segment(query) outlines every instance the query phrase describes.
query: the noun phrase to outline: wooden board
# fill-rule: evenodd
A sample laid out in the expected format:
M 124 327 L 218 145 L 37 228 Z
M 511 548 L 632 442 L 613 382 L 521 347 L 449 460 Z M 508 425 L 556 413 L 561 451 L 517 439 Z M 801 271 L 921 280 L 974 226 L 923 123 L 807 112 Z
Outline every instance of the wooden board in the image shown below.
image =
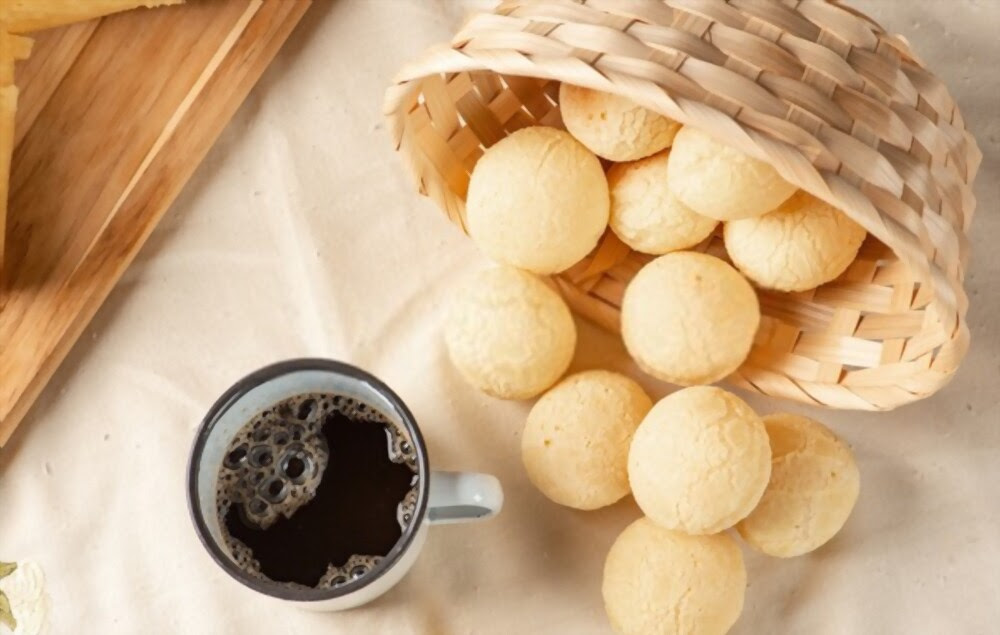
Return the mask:
M 189 0 L 188 5 L 125 13 L 35 34 L 34 55 L 17 69 L 21 89 L 8 212 L 5 288 L 0 300 L 0 447 L 5 443 L 199 163 L 309 5 L 312 0 Z

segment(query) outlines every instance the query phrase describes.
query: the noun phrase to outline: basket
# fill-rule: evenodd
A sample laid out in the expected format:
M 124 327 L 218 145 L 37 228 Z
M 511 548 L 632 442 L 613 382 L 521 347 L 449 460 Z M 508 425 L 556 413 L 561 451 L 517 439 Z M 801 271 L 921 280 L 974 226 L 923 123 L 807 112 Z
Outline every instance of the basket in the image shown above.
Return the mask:
M 759 292 L 763 316 L 749 359 L 726 382 L 757 393 L 833 408 L 887 410 L 931 395 L 950 380 L 968 348 L 967 298 L 962 285 L 969 252 L 967 234 L 975 205 L 971 185 L 982 156 L 949 92 L 911 51 L 907 42 L 851 8 L 825 0 L 508 0 L 489 14 L 474 15 L 448 45 L 434 48 L 403 69 L 386 93 L 385 112 L 393 139 L 419 189 L 464 230 L 464 201 L 472 168 L 485 149 L 513 131 L 530 125 L 562 126 L 557 98 L 560 81 L 619 94 L 772 164 L 785 179 L 843 210 L 870 233 L 855 261 L 837 280 L 805 293 Z M 618 329 L 621 298 L 627 282 L 650 257 L 634 253 L 609 232 L 585 260 L 554 279 L 574 311 L 610 329 Z M 697 248 L 725 258 L 720 236 L 714 236 Z

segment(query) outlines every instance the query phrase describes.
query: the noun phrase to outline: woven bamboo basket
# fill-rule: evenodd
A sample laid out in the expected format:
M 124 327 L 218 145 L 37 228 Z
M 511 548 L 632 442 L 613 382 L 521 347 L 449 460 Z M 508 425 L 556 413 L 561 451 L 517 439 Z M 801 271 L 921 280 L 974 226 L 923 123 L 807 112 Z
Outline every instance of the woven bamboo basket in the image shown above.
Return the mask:
M 385 109 L 393 139 L 419 189 L 464 230 L 464 203 L 471 170 L 485 149 L 515 130 L 532 125 L 562 126 L 558 102 L 560 81 L 622 95 L 772 164 L 785 179 L 843 210 L 870 232 L 855 262 L 838 279 L 815 290 L 793 294 L 759 291 L 763 318 L 749 359 L 726 381 L 753 392 L 834 408 L 885 410 L 929 396 L 950 380 L 968 348 L 967 298 L 962 285 L 968 254 L 967 234 L 975 205 L 971 185 L 982 156 L 947 88 L 919 60 L 902 37 L 889 34 L 869 18 L 844 5 L 826 0 L 507 0 L 490 13 L 473 16 L 447 46 L 434 47 L 402 70 L 386 94 Z M 625 284 L 650 257 L 631 251 L 609 232 L 586 259 L 555 279 L 574 311 L 610 329 L 616 329 Z M 697 248 L 726 258 L 721 238 L 715 235 Z

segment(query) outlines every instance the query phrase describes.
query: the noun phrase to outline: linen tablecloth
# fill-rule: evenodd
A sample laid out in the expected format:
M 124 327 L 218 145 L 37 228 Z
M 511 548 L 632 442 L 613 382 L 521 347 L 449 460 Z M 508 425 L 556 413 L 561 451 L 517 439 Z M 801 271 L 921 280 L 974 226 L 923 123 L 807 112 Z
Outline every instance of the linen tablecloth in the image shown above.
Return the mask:
M 52 634 L 155 633 L 205 634 L 308 633 L 609 633 L 599 593 L 603 559 L 616 534 L 640 514 L 630 498 L 601 512 L 575 512 L 552 504 L 531 487 L 519 462 L 519 432 L 530 404 L 497 401 L 464 385 L 446 358 L 440 333 L 443 309 L 460 276 L 487 264 L 467 239 L 414 190 L 394 154 L 380 114 L 382 92 L 397 68 L 429 44 L 448 39 L 472 4 L 429 0 L 318 0 L 46 390 L 12 442 L 0 454 L 0 561 L 33 561 L 44 574 Z M 968 277 L 972 350 L 953 383 L 931 399 L 885 414 L 819 411 L 751 397 L 760 412 L 788 409 L 818 416 L 854 446 L 862 474 L 861 496 L 852 517 L 838 538 L 811 555 L 790 560 L 769 559 L 745 549 L 749 586 L 736 633 L 996 633 L 1000 627 L 1000 403 L 1000 187 L 1000 0 L 856 0 L 855 5 L 904 35 L 951 87 L 986 155 L 977 190 L 981 206 L 972 231 L 972 262 Z M 507 505 L 498 518 L 481 524 L 434 527 L 417 565 L 398 587 L 369 607 L 340 614 L 313 614 L 276 604 L 239 586 L 211 562 L 191 528 L 184 496 L 186 458 L 195 428 L 211 402 L 241 375 L 274 361 L 297 356 L 324 356 L 349 361 L 379 375 L 405 399 L 423 426 L 434 468 L 482 470 L 501 477 Z M 581 321 L 575 369 L 605 367 L 633 373 L 657 397 L 670 388 L 640 377 L 617 339 Z

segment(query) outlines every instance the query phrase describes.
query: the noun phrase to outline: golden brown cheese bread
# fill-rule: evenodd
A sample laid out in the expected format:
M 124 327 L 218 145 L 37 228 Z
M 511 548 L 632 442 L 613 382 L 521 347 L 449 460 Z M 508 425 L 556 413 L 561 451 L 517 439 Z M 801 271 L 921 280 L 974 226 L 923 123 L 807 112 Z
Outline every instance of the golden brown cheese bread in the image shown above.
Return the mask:
M 610 161 L 632 161 L 646 157 L 669 147 L 681 125 L 677 122 L 645 108 L 626 97 L 563 83 L 560 88 L 560 109 L 563 121 L 568 131 L 595 154 Z
M 746 403 L 727 391 L 712 386 L 699 386 L 680 390 L 659 401 L 644 418 L 633 438 L 628 459 L 628 475 L 634 498 L 647 517 L 660 526 L 694 535 L 712 534 L 730 528 L 753 511 L 767 487 L 771 470 L 771 451 L 764 423 Z
M 466 224 L 470 237 L 490 259 L 540 274 L 558 273 L 574 265 L 594 248 L 607 228 L 610 203 L 606 178 L 598 158 L 569 134 L 553 128 L 536 126 L 518 130 L 487 149 L 475 166 L 470 179 L 466 208 Z
M 697 213 L 720 220 L 733 220 L 758 216 L 774 209 L 790 197 L 798 188 L 783 179 L 771 165 L 743 153 L 694 128 L 684 126 L 675 137 L 668 167 L 668 184 L 671 190 L 680 200 Z
M 652 406 L 652 401 L 635 381 L 618 373 L 602 370 L 591 370 L 572 375 L 558 384 L 539 399 L 529 413 L 522 437 L 522 459 L 530 481 L 550 500 L 569 507 L 586 510 L 595 509 L 615 503 L 629 493 L 627 462 L 630 442 L 637 427 Z
M 561 297 L 536 276 L 512 267 L 501 266 L 472 274 L 456 292 L 445 325 L 445 342 L 452 362 L 466 381 L 487 394 L 504 399 L 527 399 L 540 394 L 558 381 L 571 363 L 576 343 L 576 327 L 569 309 Z
M 845 524 L 858 498 L 860 485 L 860 475 L 851 450 L 827 428 L 815 420 L 795 414 L 777 413 L 763 417 L 772 450 L 772 464 L 770 481 L 757 507 L 736 526 L 740 534 L 754 549 L 776 557 L 791 557 L 808 553 L 828 542 Z
M 677 251 L 661 256 L 645 265 L 629 283 L 624 294 L 621 312 L 621 331 L 626 348 L 644 371 L 662 380 L 685 386 L 716 382 L 735 371 L 748 357 L 761 317 L 759 302 L 751 285 L 732 267 L 718 258 L 697 252 Z
M 728 535 L 691 536 L 659 527 L 648 518 L 640 518 L 627 527 L 614 542 L 605 562 L 602 587 L 605 609 L 612 627 L 620 635 L 679 635 L 683 634 L 722 635 L 730 630 L 742 611 L 747 583 L 747 575 L 741 552 L 734 540 Z
M 727 251 L 734 264 L 743 274 L 761 287 L 789 292 L 810 290 L 835 279 L 853 262 L 866 236 L 866 230 L 839 210 L 806 192 L 799 191 L 775 210 L 757 217 L 727 222 L 724 227 L 724 240 Z
M 669 189 L 666 178 L 669 149 L 652 156 L 633 162 L 614 164 L 607 173 L 611 200 L 610 227 L 621 240 L 634 250 L 655 255 L 661 255 L 673 251 L 691 248 L 709 237 L 718 224 L 717 220 L 698 214 L 682 203 Z

